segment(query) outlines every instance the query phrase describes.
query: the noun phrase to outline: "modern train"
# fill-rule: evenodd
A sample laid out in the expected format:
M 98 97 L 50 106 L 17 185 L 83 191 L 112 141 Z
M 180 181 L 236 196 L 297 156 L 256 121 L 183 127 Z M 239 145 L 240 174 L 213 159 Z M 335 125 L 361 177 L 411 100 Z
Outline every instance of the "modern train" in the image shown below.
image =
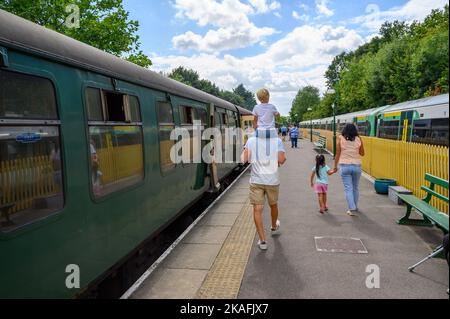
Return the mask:
M 178 216 L 240 165 L 236 162 L 219 164 L 215 168 L 205 162 L 174 164 L 170 159 L 170 151 L 175 142 L 169 136 L 174 127 L 191 127 L 194 120 L 200 120 L 203 128 L 215 127 L 223 131 L 228 127 L 239 127 L 243 121 L 241 117 L 252 114 L 243 108 L 170 79 L 4 11 L 0 10 L 0 298 L 71 298 L 79 296 L 95 281 L 110 270 L 146 240 L 163 230 Z M 73 269 L 77 270 L 80 282 L 66 282 Z
M 438 96 L 428 97 L 417 100 L 409 101 L 393 105 L 388 105 L 357 112 L 340 115 L 336 116 L 336 129 L 340 132 L 346 123 L 354 123 L 358 128 L 359 133 L 364 136 L 369 136 L 408 142 L 447 146 L 449 145 L 449 94 L 443 94 Z M 327 130 L 331 131 L 333 128 L 333 117 L 319 119 L 315 119 L 311 121 L 304 121 L 300 123 L 300 128 L 310 128 Z

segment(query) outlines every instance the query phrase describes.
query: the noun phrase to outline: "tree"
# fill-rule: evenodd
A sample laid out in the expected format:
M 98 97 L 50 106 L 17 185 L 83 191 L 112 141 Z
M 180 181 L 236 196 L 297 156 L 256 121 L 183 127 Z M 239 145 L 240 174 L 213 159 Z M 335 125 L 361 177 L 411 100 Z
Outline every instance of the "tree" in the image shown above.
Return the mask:
M 292 104 L 292 107 L 290 112 L 290 116 L 291 120 L 295 123 L 301 122 L 305 113 L 307 112 L 308 108 L 312 108 L 313 110 L 319 106 L 320 100 L 319 89 L 313 86 L 307 86 L 299 90 Z
M 405 22 L 396 20 L 397 21 L 389 22 L 384 22 L 381 27 L 380 30 L 381 38 L 382 38 L 384 42 L 391 42 L 395 40 L 401 39 L 405 37 L 411 33 L 411 29 L 409 25 Z
M 187 69 L 180 66 L 172 71 L 168 76 L 173 79 L 198 89 L 210 94 L 228 101 L 229 102 L 243 107 L 245 104 L 244 98 L 235 92 L 230 91 L 222 90 L 214 83 L 208 80 L 204 79 L 200 79 L 199 73 L 191 69 Z
M 360 46 L 354 51 L 337 55 L 326 71 L 327 86 L 334 89 L 339 93 L 337 97 L 337 114 L 344 113 L 382 106 L 449 92 L 448 82 L 449 78 L 449 6 L 447 5 L 442 9 L 433 10 L 422 22 L 415 21 L 410 24 L 401 21 L 385 22 L 380 29 L 380 36 L 375 37 L 367 43 Z M 313 112 L 309 112 L 305 117 L 322 117 L 331 115 L 332 111 L 330 98 L 326 95 Z
M 254 107 L 257 103 L 254 94 L 246 89 L 243 84 L 238 85 L 233 91 L 236 94 L 242 97 L 244 102 L 242 106 L 249 110 L 252 111 Z
M 140 49 L 139 37 L 136 33 L 139 27 L 138 21 L 133 20 L 129 20 L 129 14 L 123 7 L 122 0 L 54 0 L 50 1 L 42 0 L 0 0 L 0 9 L 5 10 L 38 24 L 68 36 L 144 67 L 148 67 L 153 63 Z M 75 14 L 79 11 L 79 25 L 67 25 L 66 20 L 73 14 Z M 75 5 L 78 7 L 71 7 L 68 5 Z
M 229 102 L 239 106 L 244 106 L 245 102 L 243 98 L 239 95 L 234 93 L 235 92 L 227 91 L 222 91 L 220 95 L 220 97 Z

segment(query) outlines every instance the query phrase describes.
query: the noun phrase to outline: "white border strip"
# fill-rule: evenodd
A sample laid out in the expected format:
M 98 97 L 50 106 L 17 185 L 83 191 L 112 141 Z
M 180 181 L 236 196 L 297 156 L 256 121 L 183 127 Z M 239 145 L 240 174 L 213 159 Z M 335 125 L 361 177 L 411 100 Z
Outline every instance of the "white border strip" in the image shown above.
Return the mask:
M 158 258 L 140 278 L 119 298 L 122 299 L 128 299 L 143 283 L 150 275 L 159 265 L 172 251 L 181 241 L 198 223 L 225 194 L 229 191 L 232 187 L 247 171 L 251 165 L 248 165 L 245 169 L 227 188 L 223 193 L 219 195 L 197 219 L 181 234 L 163 254 Z

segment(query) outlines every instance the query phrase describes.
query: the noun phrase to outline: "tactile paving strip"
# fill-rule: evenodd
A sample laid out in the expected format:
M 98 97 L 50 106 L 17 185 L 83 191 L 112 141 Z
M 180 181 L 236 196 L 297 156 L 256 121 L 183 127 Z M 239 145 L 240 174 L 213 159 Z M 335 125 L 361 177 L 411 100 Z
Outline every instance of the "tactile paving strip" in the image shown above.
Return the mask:
M 198 291 L 195 298 L 202 299 L 236 299 L 238 295 L 242 280 L 248 260 L 256 231 L 253 220 L 253 212 L 248 199 L 246 203 L 243 207 L 237 220 L 231 230 L 206 278 L 201 287 Z

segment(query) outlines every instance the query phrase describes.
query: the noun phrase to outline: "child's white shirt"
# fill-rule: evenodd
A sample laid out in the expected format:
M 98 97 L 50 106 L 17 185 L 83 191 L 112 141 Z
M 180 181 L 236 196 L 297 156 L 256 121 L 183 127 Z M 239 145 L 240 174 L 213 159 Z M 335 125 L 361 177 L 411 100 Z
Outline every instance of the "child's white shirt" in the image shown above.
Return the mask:
M 279 112 L 278 111 L 276 107 L 271 104 L 264 103 L 257 105 L 254 107 L 253 114 L 254 115 L 258 117 L 258 122 L 257 124 L 259 129 L 268 129 L 275 128 L 275 114 Z

